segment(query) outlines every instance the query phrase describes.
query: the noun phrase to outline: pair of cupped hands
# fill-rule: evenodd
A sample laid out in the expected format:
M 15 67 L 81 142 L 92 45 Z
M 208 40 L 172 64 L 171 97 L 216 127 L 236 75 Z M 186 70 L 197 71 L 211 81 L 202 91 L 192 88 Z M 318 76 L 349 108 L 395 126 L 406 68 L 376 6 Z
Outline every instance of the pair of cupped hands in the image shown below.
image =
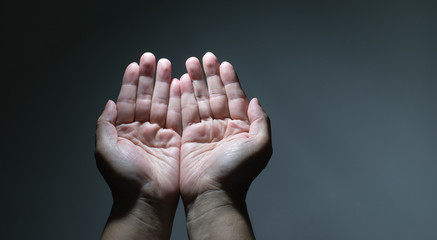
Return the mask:
M 136 225 L 144 225 L 146 232 L 165 238 L 169 236 L 179 196 L 183 199 L 188 223 L 198 221 L 209 212 L 227 206 L 237 209 L 248 220 L 245 210 L 245 197 L 251 183 L 267 164 L 272 152 L 269 120 L 256 98 L 249 101 L 242 89 L 233 66 L 227 62 L 220 63 L 214 54 L 208 52 L 203 56 L 202 63 L 195 57 L 189 58 L 186 62 L 187 73 L 179 78 L 172 78 L 171 62 L 166 59 L 160 59 L 157 63 L 154 54 L 146 52 L 142 55 L 138 64 L 133 62 L 126 68 L 117 102 L 109 100 L 97 122 L 96 139 L 96 154 L 97 166 L 111 189 L 114 201 L 114 205 L 103 236 L 114 236 L 124 227 L 134 231 Z

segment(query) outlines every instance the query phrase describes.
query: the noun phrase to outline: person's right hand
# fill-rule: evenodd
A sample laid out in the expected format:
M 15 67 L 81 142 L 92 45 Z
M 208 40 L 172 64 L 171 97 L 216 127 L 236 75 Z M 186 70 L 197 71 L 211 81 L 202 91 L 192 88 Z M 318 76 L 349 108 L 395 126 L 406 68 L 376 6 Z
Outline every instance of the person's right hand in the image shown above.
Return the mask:
M 162 59 L 158 62 L 156 72 L 156 84 L 153 88 L 155 72 L 155 56 L 150 53 L 146 53 L 141 57 L 140 64 L 132 63 L 126 68 L 117 104 L 109 100 L 97 123 L 96 138 L 96 158 L 98 167 L 111 189 L 115 201 L 109 221 L 102 238 L 129 239 L 140 237 L 157 237 L 165 239 L 170 235 L 174 214 L 179 198 L 179 166 L 181 131 L 179 79 L 171 79 L 171 63 L 166 59 Z
M 215 56 L 211 53 L 207 53 L 203 58 L 203 64 L 208 84 L 208 88 L 205 82 L 201 66 L 198 58 L 189 58 L 186 62 L 188 74 L 183 75 L 180 80 L 183 131 L 181 144 L 180 189 L 187 214 L 187 221 L 189 225 L 207 213 L 224 206 L 231 206 L 244 215 L 245 207 L 245 197 L 250 184 L 266 165 L 272 153 L 269 119 L 262 109 L 257 99 L 252 99 L 249 104 L 246 96 L 241 87 L 237 76 L 232 65 L 226 61 L 220 64 Z M 189 230 L 190 236 L 205 237 L 212 238 L 211 232 L 217 231 L 224 239 L 237 235 L 227 235 L 220 229 L 230 230 L 223 226 L 230 225 L 229 221 L 217 224 L 213 224 L 220 216 L 217 212 L 209 220 L 204 219 L 191 225 L 198 230 Z M 221 216 L 226 218 L 232 215 L 232 222 L 239 218 L 231 211 Z M 209 222 L 211 226 L 200 229 L 199 224 Z M 244 233 L 244 227 L 236 227 L 237 232 Z M 204 231 L 207 236 L 196 231 Z

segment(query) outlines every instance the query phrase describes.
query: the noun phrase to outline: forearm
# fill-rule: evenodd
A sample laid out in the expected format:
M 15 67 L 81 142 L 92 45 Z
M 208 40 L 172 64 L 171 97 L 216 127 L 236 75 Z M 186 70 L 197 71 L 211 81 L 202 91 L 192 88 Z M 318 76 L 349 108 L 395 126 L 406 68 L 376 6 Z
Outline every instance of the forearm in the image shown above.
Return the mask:
M 152 205 L 144 200 L 137 200 L 130 203 L 122 202 L 124 203 L 114 202 L 109 218 L 102 235 L 102 240 L 121 239 L 169 239 L 170 237 L 176 206 L 158 205 L 160 206 Z
M 190 239 L 255 239 L 250 222 L 244 197 L 233 197 L 223 191 L 210 191 L 199 196 L 185 206 L 187 218 L 187 228 Z

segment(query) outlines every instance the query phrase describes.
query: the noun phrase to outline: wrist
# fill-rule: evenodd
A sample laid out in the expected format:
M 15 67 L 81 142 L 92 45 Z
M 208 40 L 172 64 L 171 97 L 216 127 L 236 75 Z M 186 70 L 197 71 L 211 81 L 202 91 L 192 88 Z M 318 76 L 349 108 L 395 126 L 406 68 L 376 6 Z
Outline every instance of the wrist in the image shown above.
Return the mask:
M 177 203 L 171 205 L 139 197 L 135 200 L 131 200 L 116 198 L 115 197 L 110 216 L 102 236 L 102 239 L 142 239 L 146 237 L 148 239 L 169 239 L 170 235 Z
M 236 194 L 237 193 L 231 193 L 224 190 L 214 189 L 216 190 L 208 190 L 202 193 L 195 196 L 187 197 L 182 197 L 183 201 L 187 218 L 187 221 L 191 221 L 200 217 L 211 211 L 216 211 L 220 209 L 232 208 L 238 211 L 246 209 L 246 205 L 245 200 L 246 193 L 244 192 Z
M 254 237 L 246 207 L 245 197 L 246 193 L 231 193 L 221 190 L 209 190 L 193 198 L 189 202 L 185 197 L 184 204 L 187 220 L 187 228 L 190 239 L 253 239 Z

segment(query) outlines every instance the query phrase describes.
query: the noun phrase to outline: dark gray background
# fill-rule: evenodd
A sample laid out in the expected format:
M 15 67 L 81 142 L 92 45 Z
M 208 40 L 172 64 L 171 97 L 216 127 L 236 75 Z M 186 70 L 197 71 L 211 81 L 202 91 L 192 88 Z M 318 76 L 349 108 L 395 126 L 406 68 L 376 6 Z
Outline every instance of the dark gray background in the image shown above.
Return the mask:
M 158 58 L 165 57 L 172 60 L 175 78 L 184 74 L 184 60 L 191 56 L 201 57 L 207 51 L 213 51 L 221 61 L 226 60 L 234 64 L 249 97 L 257 97 L 272 119 L 274 154 L 267 168 L 253 183 L 247 199 L 250 215 L 258 239 L 437 239 L 437 223 L 437 18 L 435 1 L 278 1 L 247 2 L 207 1 L 192 3 L 109 1 L 73 3 L 19 1 L 3 3 L 2 24 L 3 56 L 2 87 L 1 214 L 0 230 L 3 239 L 98 239 L 106 220 L 112 201 L 109 190 L 96 168 L 93 155 L 95 122 L 107 99 L 116 99 L 124 69 L 130 62 L 137 61 L 143 52 L 152 51 Z M 172 239 L 187 239 L 182 205 L 178 207 Z

